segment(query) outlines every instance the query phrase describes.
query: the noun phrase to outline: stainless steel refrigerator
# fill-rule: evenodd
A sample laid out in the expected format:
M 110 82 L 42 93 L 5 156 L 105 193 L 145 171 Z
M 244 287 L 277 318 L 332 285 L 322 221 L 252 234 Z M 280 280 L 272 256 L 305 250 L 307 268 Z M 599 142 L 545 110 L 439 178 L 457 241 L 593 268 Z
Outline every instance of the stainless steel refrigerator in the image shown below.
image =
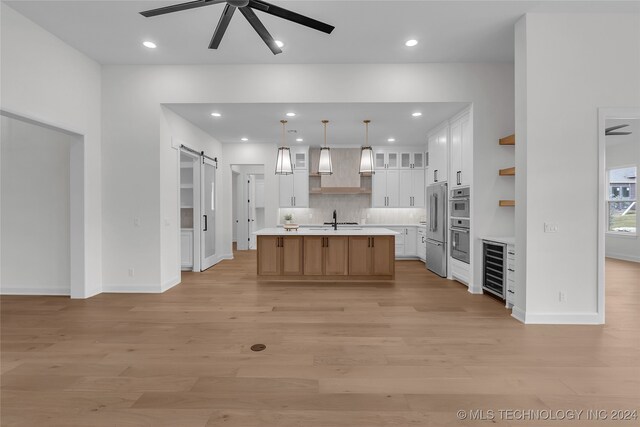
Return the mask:
M 448 195 L 446 182 L 438 184 L 433 184 L 427 187 L 427 208 L 428 216 L 427 220 L 426 245 L 426 265 L 428 269 L 442 277 L 447 277 L 447 246 L 446 241 L 447 234 L 446 230 L 447 226 L 447 197 Z

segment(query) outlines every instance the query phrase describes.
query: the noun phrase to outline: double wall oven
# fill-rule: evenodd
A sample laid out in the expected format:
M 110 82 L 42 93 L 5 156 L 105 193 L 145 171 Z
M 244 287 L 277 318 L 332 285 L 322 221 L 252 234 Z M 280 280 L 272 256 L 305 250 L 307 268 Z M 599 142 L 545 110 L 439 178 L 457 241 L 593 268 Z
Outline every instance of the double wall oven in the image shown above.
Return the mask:
M 451 257 L 465 263 L 469 264 L 470 258 L 470 187 L 465 187 L 452 190 L 450 200 L 451 207 L 450 214 L 451 218 L 450 223 L 450 251 Z

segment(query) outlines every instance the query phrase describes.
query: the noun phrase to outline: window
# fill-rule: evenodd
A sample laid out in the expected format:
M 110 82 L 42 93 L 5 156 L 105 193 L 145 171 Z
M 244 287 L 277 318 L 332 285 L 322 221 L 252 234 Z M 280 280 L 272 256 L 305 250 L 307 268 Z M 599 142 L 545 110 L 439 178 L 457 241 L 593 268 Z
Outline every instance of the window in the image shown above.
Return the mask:
M 607 204 L 608 212 L 608 232 L 617 233 L 624 233 L 635 234 L 637 229 L 637 218 L 636 214 L 637 210 L 637 166 L 610 169 L 607 176 L 608 182 L 607 186 L 608 190 Z

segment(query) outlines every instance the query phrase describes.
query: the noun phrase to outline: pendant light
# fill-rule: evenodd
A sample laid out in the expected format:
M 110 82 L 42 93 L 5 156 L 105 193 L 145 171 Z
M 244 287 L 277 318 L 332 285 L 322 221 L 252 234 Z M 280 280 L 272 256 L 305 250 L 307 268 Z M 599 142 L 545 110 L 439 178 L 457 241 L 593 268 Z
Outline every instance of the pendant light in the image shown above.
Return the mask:
M 372 148 L 368 142 L 368 127 L 371 120 L 364 120 L 366 130 L 365 133 L 365 145 L 361 149 L 361 157 L 359 173 L 362 174 L 374 174 L 374 156 Z
M 292 168 L 292 164 L 291 155 L 289 147 L 285 147 L 286 137 L 286 120 L 281 120 L 282 126 L 282 145 L 278 149 L 276 164 L 275 175 L 289 175 L 293 174 Z
M 319 175 L 332 175 L 332 163 L 331 158 L 330 149 L 327 145 L 327 124 L 330 122 L 327 120 L 322 120 L 324 127 L 324 146 L 321 148 L 320 153 L 318 172 Z

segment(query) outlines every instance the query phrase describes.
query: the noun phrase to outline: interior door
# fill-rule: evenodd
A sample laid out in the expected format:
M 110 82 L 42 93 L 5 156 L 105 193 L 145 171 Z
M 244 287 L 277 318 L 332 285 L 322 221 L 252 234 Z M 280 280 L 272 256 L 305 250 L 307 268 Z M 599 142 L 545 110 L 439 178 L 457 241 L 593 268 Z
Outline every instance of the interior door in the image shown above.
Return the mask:
M 202 221 L 201 236 L 201 272 L 214 265 L 216 256 L 215 221 L 216 199 L 216 167 L 215 163 L 207 158 L 203 158 L 201 166 L 201 201 L 202 199 L 201 208 Z
M 247 184 L 248 186 L 248 206 L 247 204 L 248 212 L 248 222 L 249 250 L 256 250 L 256 236 L 253 234 L 256 230 L 256 202 L 255 204 L 256 196 L 256 184 L 254 175 L 249 175 Z

